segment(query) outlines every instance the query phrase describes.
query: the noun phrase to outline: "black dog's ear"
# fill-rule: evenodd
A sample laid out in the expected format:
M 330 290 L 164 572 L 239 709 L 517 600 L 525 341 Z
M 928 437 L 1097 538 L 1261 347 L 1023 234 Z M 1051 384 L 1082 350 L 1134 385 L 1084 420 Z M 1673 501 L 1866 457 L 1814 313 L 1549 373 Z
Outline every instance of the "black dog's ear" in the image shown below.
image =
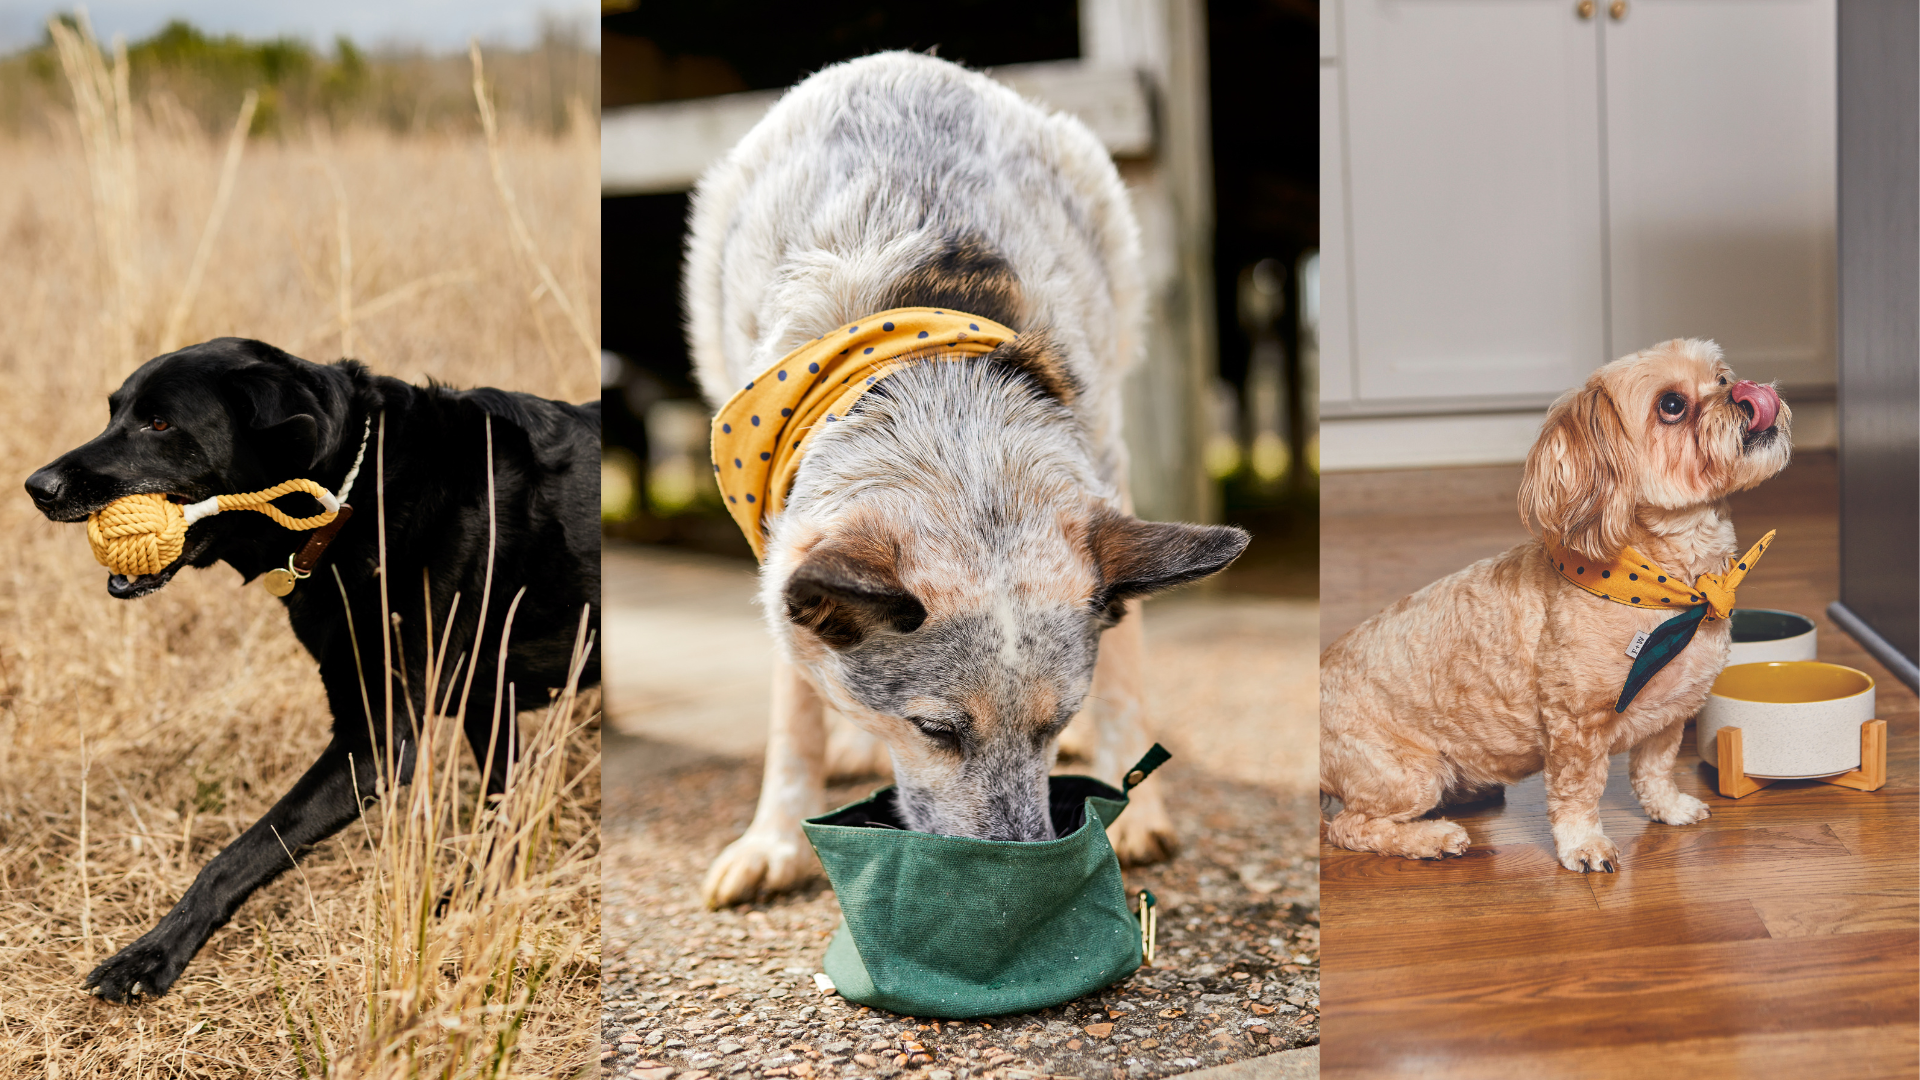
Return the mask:
M 314 391 L 291 368 L 268 364 L 256 364 L 232 375 L 228 387 L 238 414 L 259 451 L 301 472 L 317 466 L 329 450 L 328 428 L 331 424 Z
M 789 578 L 784 589 L 785 613 L 791 621 L 812 631 L 832 648 L 843 649 L 854 647 L 879 628 L 907 634 L 917 629 L 927 617 L 923 603 L 903 586 L 897 575 L 897 548 L 885 539 L 856 533 L 842 536 L 814 547 Z
M 1240 555 L 1250 541 L 1249 533 L 1233 527 L 1143 521 L 1125 514 L 1102 509 L 1090 524 L 1089 543 L 1103 583 L 1094 606 L 1103 607 L 1201 579 L 1222 570 Z
M 313 414 L 300 413 L 257 430 L 257 436 L 276 448 L 287 461 L 305 462 L 303 468 L 310 469 L 319 464 L 322 454 L 319 423 Z

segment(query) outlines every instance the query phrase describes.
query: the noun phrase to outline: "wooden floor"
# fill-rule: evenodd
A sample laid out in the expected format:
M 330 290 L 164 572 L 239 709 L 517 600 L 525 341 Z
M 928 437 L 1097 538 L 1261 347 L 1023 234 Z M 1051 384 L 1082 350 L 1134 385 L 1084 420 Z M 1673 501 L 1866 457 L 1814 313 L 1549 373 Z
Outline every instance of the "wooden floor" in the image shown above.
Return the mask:
M 1920 1076 L 1920 794 L 1916 697 L 1824 617 L 1836 592 L 1837 536 L 1833 456 L 1807 453 L 1773 481 L 1735 500 L 1735 521 L 1744 544 L 1773 527 L 1780 536 L 1740 589 L 1740 605 L 1805 612 L 1818 623 L 1820 658 L 1861 668 L 1876 679 L 1879 714 L 1889 722 L 1888 784 L 1866 794 L 1809 781 L 1781 782 L 1734 802 L 1713 792 L 1714 772 L 1696 757 L 1690 728 L 1677 771 L 1681 789 L 1709 802 L 1714 817 L 1690 827 L 1651 824 L 1627 787 L 1624 754 L 1614 760 L 1601 817 L 1624 857 L 1621 873 L 1578 875 L 1555 861 L 1539 776 L 1510 789 L 1504 802 L 1450 810 L 1475 843 L 1459 860 L 1417 862 L 1322 847 L 1323 1077 L 1585 1078 L 1902 1077 Z M 1336 474 L 1323 478 L 1323 644 L 1413 588 L 1527 537 L 1512 506 L 1518 467 L 1406 473 Z

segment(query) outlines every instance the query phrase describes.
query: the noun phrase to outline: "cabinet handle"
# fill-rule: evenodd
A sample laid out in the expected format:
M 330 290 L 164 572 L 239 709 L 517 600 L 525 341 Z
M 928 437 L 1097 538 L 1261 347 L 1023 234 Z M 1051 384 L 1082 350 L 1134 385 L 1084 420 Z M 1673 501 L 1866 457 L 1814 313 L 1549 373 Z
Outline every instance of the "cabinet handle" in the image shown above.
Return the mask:
M 1609 15 L 1615 21 L 1620 21 L 1624 19 L 1628 9 L 1628 5 L 1627 0 L 1613 0 L 1609 8 Z
M 1592 18 L 1594 13 L 1595 7 L 1594 0 L 1580 0 L 1576 5 L 1576 13 L 1581 20 L 1587 20 Z

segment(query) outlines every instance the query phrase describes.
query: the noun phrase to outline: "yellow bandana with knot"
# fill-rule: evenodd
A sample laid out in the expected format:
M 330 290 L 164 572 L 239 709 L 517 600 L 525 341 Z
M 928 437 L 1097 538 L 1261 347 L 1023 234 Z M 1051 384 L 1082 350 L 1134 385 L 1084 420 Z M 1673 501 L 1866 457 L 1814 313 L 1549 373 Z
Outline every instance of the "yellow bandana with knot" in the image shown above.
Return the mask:
M 1015 337 L 1015 331 L 991 320 L 957 311 L 912 307 L 879 312 L 845 325 L 790 352 L 750 381 L 723 406 L 713 420 L 711 448 L 717 483 L 731 513 L 758 558 L 764 558 L 763 518 L 781 509 L 809 440 L 826 424 L 837 421 L 880 380 L 913 363 L 929 360 L 961 360 L 985 355 Z
M 1707 605 L 1707 621 L 1728 618 L 1734 608 L 1735 590 L 1775 537 L 1775 531 L 1769 531 L 1737 563 L 1722 574 L 1704 574 L 1692 585 L 1658 567 L 1632 547 L 1624 547 L 1611 563 L 1598 563 L 1557 544 L 1548 544 L 1548 556 L 1563 577 L 1591 594 L 1629 606 L 1660 608 L 1684 608 Z
M 184 505 L 172 502 L 165 494 L 147 493 L 124 496 L 91 515 L 87 523 L 88 540 L 97 562 L 114 572 L 130 577 L 158 573 L 181 556 L 188 526 L 203 518 L 226 510 L 251 509 L 265 514 L 287 529 L 299 531 L 312 530 L 333 521 L 340 505 L 333 494 L 312 479 L 293 479 L 254 493 L 223 495 Z M 301 490 L 318 499 L 326 510 L 318 515 L 296 519 L 271 505 L 273 499 Z

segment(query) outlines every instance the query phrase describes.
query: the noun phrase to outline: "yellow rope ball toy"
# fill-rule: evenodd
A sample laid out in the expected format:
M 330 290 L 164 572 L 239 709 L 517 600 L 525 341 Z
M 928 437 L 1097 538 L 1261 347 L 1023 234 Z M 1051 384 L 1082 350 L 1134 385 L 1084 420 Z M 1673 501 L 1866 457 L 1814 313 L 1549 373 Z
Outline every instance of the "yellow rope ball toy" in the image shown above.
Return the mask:
M 115 573 L 130 577 L 159 573 L 182 555 L 187 529 L 195 522 L 222 511 L 248 509 L 264 513 L 285 528 L 296 531 L 312 530 L 330 523 L 338 514 L 340 504 L 335 495 L 315 481 L 297 477 L 258 492 L 223 495 L 184 505 L 170 501 L 165 494 L 147 493 L 124 496 L 87 518 L 88 539 L 96 561 Z M 272 505 L 272 500 L 296 491 L 306 491 L 322 504 L 324 513 L 304 518 L 293 518 Z
M 263 513 L 288 530 L 299 531 L 322 529 L 352 509 L 345 504 L 363 463 L 372 436 L 373 416 L 366 418 L 360 447 L 337 495 L 311 479 L 294 478 L 257 492 L 219 495 L 189 504 L 177 504 L 161 493 L 132 494 L 113 501 L 87 518 L 89 544 L 96 561 L 116 574 L 132 577 L 159 573 L 183 555 L 187 530 L 197 520 L 225 511 L 247 509 Z M 331 529 L 310 540 L 301 564 L 290 555 L 288 569 L 271 571 L 267 576 L 268 591 L 283 597 L 306 572 L 331 539 Z M 322 504 L 323 513 L 296 519 L 271 505 L 275 499 L 297 491 L 307 492 Z

